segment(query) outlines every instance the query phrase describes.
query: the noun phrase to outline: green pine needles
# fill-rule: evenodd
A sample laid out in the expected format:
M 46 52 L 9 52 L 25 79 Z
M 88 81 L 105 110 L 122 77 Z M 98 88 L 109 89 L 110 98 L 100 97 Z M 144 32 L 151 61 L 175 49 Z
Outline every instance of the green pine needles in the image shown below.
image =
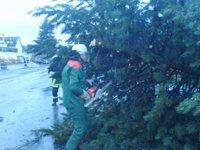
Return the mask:
M 67 0 L 65 4 L 58 4 L 54 6 L 47 6 L 33 10 L 34 16 L 44 15 L 49 19 L 48 23 L 54 28 L 63 24 L 62 34 L 70 34 L 70 38 L 66 40 L 68 43 L 79 42 L 88 45 L 94 38 L 98 41 L 95 47 L 90 48 L 91 58 L 87 68 L 87 73 L 90 78 L 93 74 L 96 79 L 101 80 L 103 84 L 112 79 L 113 83 L 106 91 L 105 95 L 94 103 L 90 109 L 90 113 L 93 121 L 90 132 L 87 139 L 88 144 L 85 145 L 84 149 L 107 150 L 114 150 L 118 149 L 123 150 L 139 150 L 143 149 L 148 150 L 196 150 L 200 149 L 200 71 L 200 21 L 199 12 L 200 0 L 158 0 L 152 0 L 147 4 L 142 3 L 138 0 L 125 0 L 121 1 L 113 0 L 77 0 L 81 4 L 75 7 L 69 4 Z M 56 125 L 50 133 L 55 139 L 56 143 L 65 143 L 71 132 L 72 128 L 65 124 L 61 125 Z M 59 54 L 65 61 L 66 59 L 64 51 Z

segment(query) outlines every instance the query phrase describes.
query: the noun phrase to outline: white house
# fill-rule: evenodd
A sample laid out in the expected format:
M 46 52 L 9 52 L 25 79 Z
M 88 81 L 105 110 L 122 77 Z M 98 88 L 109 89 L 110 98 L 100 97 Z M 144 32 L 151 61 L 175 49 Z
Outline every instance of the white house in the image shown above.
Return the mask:
M 7 51 L 17 53 L 19 54 L 22 54 L 23 46 L 19 37 L 5 37 L 5 43 L 6 43 L 9 50 Z
M 31 55 L 26 53 L 24 48 L 25 48 L 22 44 L 20 38 L 18 37 L 4 37 L 4 40 L 0 42 L 0 55 L 3 56 L 12 56 L 21 57 L 25 58 L 26 62 L 29 62 L 31 58 Z
M 0 47 L 3 48 L 7 48 L 7 44 L 4 42 L 0 42 Z

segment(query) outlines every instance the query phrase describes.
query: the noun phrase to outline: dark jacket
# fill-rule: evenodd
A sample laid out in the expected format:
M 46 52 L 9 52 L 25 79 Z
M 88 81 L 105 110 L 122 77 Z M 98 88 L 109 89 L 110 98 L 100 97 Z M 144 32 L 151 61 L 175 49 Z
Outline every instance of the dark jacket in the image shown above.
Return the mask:
M 66 108 L 74 108 L 79 109 L 77 108 L 83 109 L 84 107 L 84 99 L 80 98 L 79 96 L 83 94 L 83 90 L 86 90 L 86 74 L 83 68 L 82 63 L 80 60 L 69 60 L 62 73 L 63 94 L 63 103 Z

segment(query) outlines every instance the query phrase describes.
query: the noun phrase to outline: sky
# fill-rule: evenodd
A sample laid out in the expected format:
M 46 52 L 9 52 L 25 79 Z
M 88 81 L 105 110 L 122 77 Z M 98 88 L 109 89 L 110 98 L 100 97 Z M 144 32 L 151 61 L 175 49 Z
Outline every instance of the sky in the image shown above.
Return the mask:
M 35 40 L 38 36 L 39 31 L 39 27 L 43 21 L 44 20 L 44 16 L 38 17 L 32 17 L 31 13 L 28 16 L 28 12 L 32 11 L 36 7 L 41 7 L 47 5 L 54 5 L 57 3 L 55 2 L 50 2 L 53 0 L 1 0 L 0 5 L 0 33 L 4 33 L 5 37 L 20 37 L 20 39 L 22 43 L 22 45 L 33 44 L 33 40 Z M 56 32 L 56 38 L 65 40 L 67 39 L 67 35 L 60 35 L 61 29 L 60 27 Z
M 39 27 L 44 20 L 44 16 L 36 17 L 32 17 L 31 13 L 28 16 L 28 12 L 32 11 L 36 7 L 41 7 L 47 5 L 54 5 L 58 2 L 63 2 L 63 0 L 57 0 L 57 2 L 52 2 L 52 0 L 1 0 L 0 5 L 0 33 L 4 33 L 5 37 L 20 37 L 22 44 L 23 45 L 34 44 L 33 40 L 35 40 L 38 36 L 39 31 Z M 56 35 L 57 40 L 58 39 L 62 39 L 63 43 L 70 36 L 68 35 L 62 35 L 60 34 L 61 30 L 61 26 L 55 31 Z M 146 1 L 150 1 L 148 0 L 143 0 Z

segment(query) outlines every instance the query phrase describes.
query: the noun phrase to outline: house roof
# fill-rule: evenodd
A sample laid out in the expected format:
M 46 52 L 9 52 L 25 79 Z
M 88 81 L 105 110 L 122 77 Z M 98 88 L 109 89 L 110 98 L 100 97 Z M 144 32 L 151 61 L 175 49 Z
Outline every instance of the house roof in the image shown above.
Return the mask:
M 5 37 L 5 43 L 7 43 L 7 46 L 10 47 L 16 47 L 18 39 L 19 39 L 21 45 L 22 47 L 22 45 L 21 41 L 19 37 Z

